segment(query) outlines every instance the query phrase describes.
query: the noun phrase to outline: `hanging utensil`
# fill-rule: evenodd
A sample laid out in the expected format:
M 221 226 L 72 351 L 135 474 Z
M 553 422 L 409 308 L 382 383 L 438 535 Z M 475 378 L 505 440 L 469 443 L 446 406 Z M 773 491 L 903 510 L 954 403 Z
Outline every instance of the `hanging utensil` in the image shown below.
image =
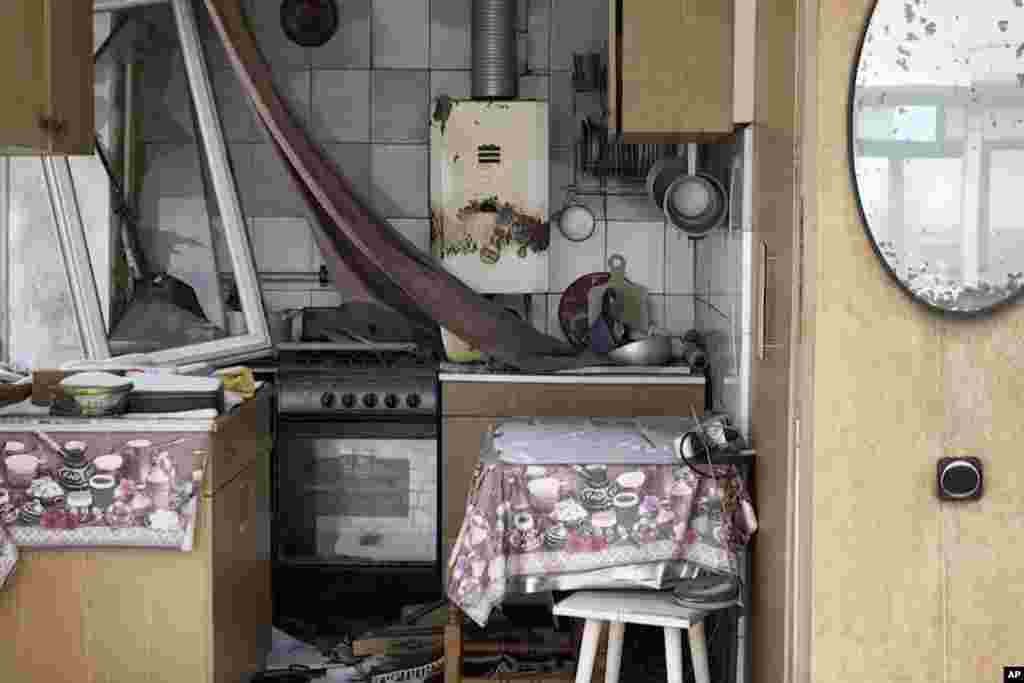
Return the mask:
M 690 143 L 687 150 L 688 173 L 679 175 L 664 189 L 662 207 L 666 216 L 671 223 L 690 237 L 696 239 L 704 237 L 713 230 L 724 224 L 728 213 L 728 197 L 722 184 L 711 174 L 697 172 L 697 162 L 698 146 L 694 143 Z

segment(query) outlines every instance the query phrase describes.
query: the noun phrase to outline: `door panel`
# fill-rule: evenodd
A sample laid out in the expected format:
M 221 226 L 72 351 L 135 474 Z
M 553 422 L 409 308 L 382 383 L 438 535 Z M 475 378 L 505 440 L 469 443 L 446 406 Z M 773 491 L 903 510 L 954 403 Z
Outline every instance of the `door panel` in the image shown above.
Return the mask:
M 971 454 L 981 458 L 984 468 L 984 492 L 980 501 L 941 504 L 942 540 L 948 622 L 948 679 L 951 683 L 1002 680 L 1002 666 L 1023 664 L 1024 622 L 1020 617 L 1020 605 L 1024 604 L 1024 553 L 1024 509 L 1021 504 L 1021 491 L 1024 486 L 1024 462 L 1018 457 L 1024 430 L 1020 417 L 1024 378 L 1019 371 L 1024 356 L 1019 343 L 1024 330 L 1024 312 L 1018 304 L 1005 313 L 968 326 L 955 321 L 944 324 L 942 344 L 944 367 L 943 399 L 945 406 L 945 455 Z M 934 462 L 929 464 L 934 475 Z
M 935 497 L 935 461 L 942 456 L 947 420 L 944 414 L 943 379 L 949 364 L 944 362 L 937 318 L 908 300 L 881 269 L 858 215 L 849 175 L 847 140 L 849 73 L 872 0 L 855 4 L 830 0 L 820 7 L 815 107 L 817 169 L 814 186 L 816 210 L 815 260 L 806 264 L 808 286 L 815 287 L 813 446 L 813 506 L 799 513 L 813 516 L 813 659 L 814 681 L 951 681 L 946 671 L 945 652 L 962 647 L 946 638 L 946 623 L 952 612 L 947 604 L 941 509 Z
M 243 676 L 262 669 L 264 656 L 269 645 L 269 625 L 271 620 L 270 561 L 265 551 L 267 526 L 264 520 L 269 504 L 269 475 L 266 462 L 261 459 L 213 497 L 212 560 L 213 601 L 212 610 L 214 647 L 213 678 L 217 681 L 241 681 Z

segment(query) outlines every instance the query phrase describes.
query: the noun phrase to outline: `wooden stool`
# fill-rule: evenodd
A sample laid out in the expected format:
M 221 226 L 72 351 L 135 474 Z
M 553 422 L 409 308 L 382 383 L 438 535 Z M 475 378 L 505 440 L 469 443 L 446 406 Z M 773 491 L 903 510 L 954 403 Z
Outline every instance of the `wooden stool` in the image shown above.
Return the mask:
M 583 591 L 575 593 L 555 606 L 553 611 L 556 615 L 582 618 L 586 620 L 575 680 L 578 683 L 590 683 L 602 622 L 609 621 L 609 631 L 605 682 L 618 683 L 625 625 L 629 623 L 663 627 L 666 653 L 666 665 L 669 683 L 683 683 L 682 666 L 681 628 L 687 630 L 696 683 L 710 683 L 710 677 L 703 621 L 707 613 L 681 607 L 673 602 L 671 592 L 637 591 Z

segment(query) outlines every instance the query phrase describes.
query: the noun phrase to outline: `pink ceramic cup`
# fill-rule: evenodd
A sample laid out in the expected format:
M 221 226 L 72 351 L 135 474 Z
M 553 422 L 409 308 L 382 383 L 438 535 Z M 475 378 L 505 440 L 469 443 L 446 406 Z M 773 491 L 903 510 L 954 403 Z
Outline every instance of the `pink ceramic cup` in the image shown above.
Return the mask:
M 13 487 L 26 488 L 30 486 L 39 469 L 40 461 L 36 456 L 26 453 L 19 453 L 5 458 L 5 463 L 7 471 L 7 484 Z
M 97 473 L 112 475 L 116 475 L 123 465 L 124 460 L 122 456 L 115 454 L 106 454 L 95 458 L 92 463 L 96 469 Z
M 552 511 L 559 498 L 561 486 L 560 480 L 554 477 L 541 477 L 530 481 L 527 486 L 534 506 L 541 511 L 548 512 Z
M 2 453 L 4 460 L 10 456 L 26 453 L 28 449 L 25 443 L 18 441 L 8 441 L 3 444 L 3 449 Z M 6 467 L 3 461 L 0 461 L 0 479 L 4 478 Z

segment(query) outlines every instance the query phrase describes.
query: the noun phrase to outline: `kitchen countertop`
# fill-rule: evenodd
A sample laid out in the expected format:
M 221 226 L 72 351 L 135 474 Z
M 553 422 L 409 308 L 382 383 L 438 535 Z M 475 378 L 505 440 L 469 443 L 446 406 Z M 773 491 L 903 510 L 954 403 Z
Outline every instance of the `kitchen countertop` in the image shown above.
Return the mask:
M 638 384 L 701 385 L 705 384 L 705 376 L 698 374 L 690 374 L 689 368 L 668 366 L 653 366 L 648 368 L 613 366 L 575 369 L 553 373 L 520 373 L 494 369 L 486 364 L 464 364 L 442 363 L 439 374 L 439 381 L 444 382 L 569 384 L 602 384 L 609 385 Z
M 36 405 L 29 399 L 16 403 L 0 406 L 0 430 L 11 431 L 23 430 L 54 431 L 71 430 L 85 432 L 131 431 L 174 432 L 206 432 L 215 431 L 217 422 L 234 414 L 243 402 L 237 394 L 226 392 L 224 411 L 218 415 L 206 410 L 192 411 L 181 411 L 173 413 L 127 413 L 115 416 L 94 417 L 55 416 L 50 414 L 49 406 Z M 265 392 L 260 391 L 265 383 L 257 382 L 257 396 L 266 396 Z

